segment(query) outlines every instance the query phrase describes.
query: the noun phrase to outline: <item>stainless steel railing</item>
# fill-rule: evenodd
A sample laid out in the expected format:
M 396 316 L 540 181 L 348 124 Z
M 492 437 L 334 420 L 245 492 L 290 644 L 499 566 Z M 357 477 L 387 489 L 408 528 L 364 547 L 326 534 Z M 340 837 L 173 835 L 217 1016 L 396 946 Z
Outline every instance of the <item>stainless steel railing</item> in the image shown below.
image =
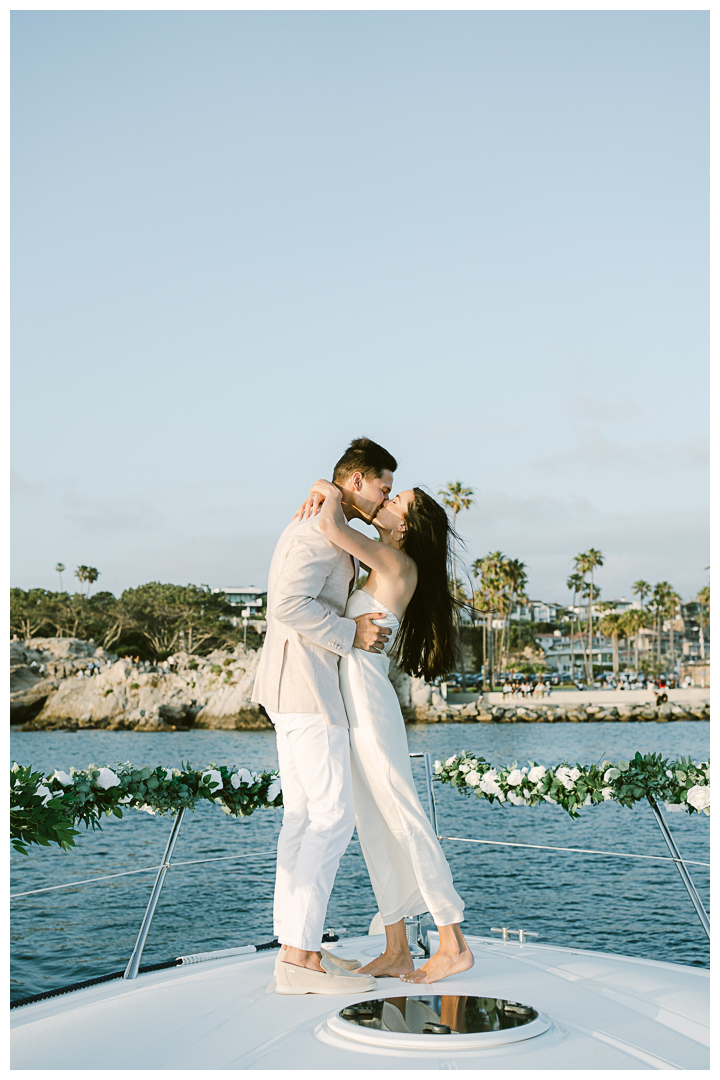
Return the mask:
M 709 939 L 709 918 L 686 866 L 692 865 L 709 867 L 709 863 L 682 858 L 662 814 L 652 798 L 648 798 L 652 810 L 670 852 L 670 856 L 649 855 L 605 850 L 532 844 L 486 839 L 445 836 L 440 833 L 433 787 L 434 777 L 428 752 L 413 752 L 409 757 L 423 760 L 430 822 L 440 841 L 480 844 L 614 858 L 635 859 L 675 863 L 703 928 Z M 184 812 L 182 809 L 175 817 L 161 865 L 133 870 L 12 894 L 10 899 L 15 899 L 157 870 L 157 876 L 141 924 L 136 942 L 124 975 L 125 979 L 134 979 L 137 975 L 140 961 L 167 872 L 170 868 L 172 856 L 182 822 Z M 206 863 L 275 856 L 276 850 L 246 852 L 235 855 L 189 860 L 172 863 L 174 869 Z

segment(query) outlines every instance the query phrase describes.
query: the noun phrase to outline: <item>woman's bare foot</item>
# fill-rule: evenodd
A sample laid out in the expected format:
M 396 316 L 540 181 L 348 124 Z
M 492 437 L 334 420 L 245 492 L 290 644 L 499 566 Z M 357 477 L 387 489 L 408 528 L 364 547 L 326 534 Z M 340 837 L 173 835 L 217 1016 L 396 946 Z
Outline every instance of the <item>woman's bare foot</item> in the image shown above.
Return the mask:
M 441 950 L 432 955 L 426 963 L 412 973 L 399 976 L 405 983 L 434 983 L 455 974 L 469 970 L 474 964 L 474 956 L 469 948 L 465 943 L 465 948 L 458 951 L 454 950 Z
M 391 953 L 386 950 L 383 954 L 357 970 L 357 974 L 370 974 L 376 977 L 386 976 L 397 978 L 414 971 L 414 964 L 409 952 L 405 953 Z

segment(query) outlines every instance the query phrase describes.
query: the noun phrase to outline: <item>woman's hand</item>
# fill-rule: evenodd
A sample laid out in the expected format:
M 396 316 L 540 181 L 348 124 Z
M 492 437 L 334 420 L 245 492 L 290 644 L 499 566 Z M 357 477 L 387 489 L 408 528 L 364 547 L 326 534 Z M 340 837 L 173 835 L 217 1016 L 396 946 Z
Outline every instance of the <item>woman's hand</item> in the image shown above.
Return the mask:
M 340 489 L 334 484 L 326 480 L 320 479 L 315 482 L 311 489 L 311 494 L 322 496 L 324 500 L 318 516 L 318 524 L 321 531 L 327 535 L 333 535 L 338 529 L 347 528 L 346 522 L 342 509 L 342 497 Z
M 319 479 L 311 486 L 309 495 L 293 516 L 293 520 L 297 519 L 302 520 L 313 517 L 319 514 L 326 499 L 330 500 L 332 510 L 335 511 L 341 504 L 341 492 L 334 484 L 326 480 Z
M 293 520 L 297 519 L 302 520 L 316 516 L 319 512 L 325 497 L 316 493 L 312 493 L 308 497 L 298 509 L 293 516 Z

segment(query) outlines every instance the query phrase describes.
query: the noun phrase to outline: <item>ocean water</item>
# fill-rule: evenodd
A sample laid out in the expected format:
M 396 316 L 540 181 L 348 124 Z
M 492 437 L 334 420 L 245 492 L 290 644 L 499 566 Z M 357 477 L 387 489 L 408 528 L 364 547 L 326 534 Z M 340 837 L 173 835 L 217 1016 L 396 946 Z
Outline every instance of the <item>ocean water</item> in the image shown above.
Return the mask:
M 522 927 L 540 934 L 538 941 L 703 966 L 709 963 L 708 942 L 673 864 L 444 841 L 457 889 L 466 903 L 465 931 L 488 935 L 492 926 Z M 272 937 L 273 854 L 281 819 L 280 811 L 262 811 L 237 822 L 209 804 L 186 814 L 141 962 L 152 963 L 183 954 L 265 941 Z M 150 872 L 14 899 L 11 908 L 11 997 L 17 998 L 124 968 L 131 953 L 155 875 Z M 433 759 L 467 749 L 496 764 L 581 762 L 632 757 L 636 750 L 706 760 L 709 753 L 708 722 L 495 725 L 420 725 L 408 727 L 410 751 L 428 751 Z M 629 810 L 610 804 L 584 810 L 576 822 L 555 806 L 504 807 L 461 796 L 447 785 L 434 785 L 442 835 L 662 855 L 669 854 L 648 805 Z M 232 763 L 258 769 L 277 766 L 274 733 L 205 731 L 181 733 L 83 732 L 11 733 L 12 759 L 46 771 L 129 760 L 138 765 Z M 102 831 L 81 831 L 75 852 L 34 848 L 28 857 L 12 853 L 11 893 L 22 892 L 159 864 L 173 820 L 131 810 L 123 819 L 105 819 Z M 342 858 L 325 924 L 355 934 L 366 933 L 376 907 L 359 844 L 354 842 Z M 666 816 L 683 858 L 709 862 L 709 818 L 676 814 Z M 709 870 L 696 866 L 691 873 L 709 911 Z M 416 780 L 421 799 L 426 802 L 422 760 L 415 760 Z M 240 854 L 240 859 L 184 866 L 179 863 Z

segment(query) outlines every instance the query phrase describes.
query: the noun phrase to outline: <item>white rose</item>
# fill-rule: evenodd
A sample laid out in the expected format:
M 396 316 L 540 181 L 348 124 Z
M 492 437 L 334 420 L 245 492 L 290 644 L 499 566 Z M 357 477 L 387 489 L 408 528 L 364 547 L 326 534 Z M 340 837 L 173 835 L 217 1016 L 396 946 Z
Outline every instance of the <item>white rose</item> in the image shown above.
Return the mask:
M 507 797 L 508 801 L 517 806 L 522 805 L 527 805 L 526 800 L 514 791 L 509 791 Z
M 49 800 L 53 797 L 51 791 L 44 785 L 39 785 L 36 790 L 35 795 L 43 797 L 43 805 L 46 805 Z
M 606 787 L 601 790 L 604 801 L 611 801 L 613 798 L 613 789 L 610 787 Z
M 165 780 L 170 782 L 173 778 L 173 770 L 170 768 L 165 768 Z
M 156 812 L 152 807 L 147 804 L 144 804 L 138 808 L 140 811 L 144 811 L 154 816 Z
M 233 773 L 230 778 L 231 786 L 235 789 L 239 788 L 241 783 L 240 777 L 237 773 Z
M 471 769 L 471 768 L 470 764 L 466 763 L 462 763 L 459 767 L 459 771 L 463 773 L 468 773 Z
M 695 785 L 687 792 L 687 803 L 697 810 L 704 810 L 710 806 L 710 789 L 709 785 Z
M 445 764 L 446 766 L 450 766 L 456 761 L 457 757 L 457 755 L 453 755 L 453 756 L 446 760 Z
M 545 794 L 541 797 L 546 801 L 547 801 L 552 804 L 557 805 L 557 801 L 549 795 Z
M 271 782 L 268 789 L 267 798 L 267 802 L 273 803 L 281 791 L 281 782 L 279 777 L 275 777 Z
M 491 794 L 499 797 L 503 793 L 497 782 L 497 774 L 496 770 L 492 769 L 486 772 L 479 781 L 480 788 L 487 794 Z
M 575 785 L 570 770 L 565 766 L 561 766 L 556 772 L 556 776 L 567 790 L 573 790 Z
M 507 783 L 512 786 L 517 786 L 521 784 L 524 778 L 524 772 L 516 768 L 511 771 L 507 778 Z
M 665 803 L 665 807 L 668 812 L 687 812 L 687 807 L 684 803 L 677 804 Z
M 245 768 L 241 768 L 239 772 L 239 777 L 241 782 L 250 785 L 254 783 L 257 779 L 257 775 L 251 772 Z
M 621 775 L 620 770 L 614 767 L 610 767 L 605 773 L 603 777 L 604 782 L 607 783 Z
M 56 780 L 63 786 L 71 786 L 74 782 L 71 776 L 63 771 L 56 769 L 51 779 Z
M 202 782 L 215 789 L 222 789 L 223 785 L 222 776 L 218 770 L 210 770 L 202 775 Z
M 588 793 L 584 801 L 583 805 L 585 806 L 592 805 L 592 798 L 590 794 Z
M 572 768 L 569 773 L 570 778 L 574 781 L 578 780 L 581 774 L 580 769 L 576 768 Z
M 542 766 L 534 766 L 530 771 L 527 778 L 533 783 L 537 783 L 546 775 L 546 769 Z
M 132 795 L 129 794 L 117 800 L 119 804 L 126 804 L 130 803 L 134 799 Z
M 99 775 L 96 781 L 96 786 L 102 789 L 106 790 L 112 787 L 120 785 L 120 781 L 116 774 L 110 769 L 104 766 L 100 771 Z
M 434 768 L 436 773 L 438 773 L 442 771 L 442 763 L 440 760 L 436 760 L 434 764 Z
M 480 781 L 480 775 L 476 770 L 472 770 L 467 773 L 465 779 L 467 784 L 474 787 L 478 785 Z

